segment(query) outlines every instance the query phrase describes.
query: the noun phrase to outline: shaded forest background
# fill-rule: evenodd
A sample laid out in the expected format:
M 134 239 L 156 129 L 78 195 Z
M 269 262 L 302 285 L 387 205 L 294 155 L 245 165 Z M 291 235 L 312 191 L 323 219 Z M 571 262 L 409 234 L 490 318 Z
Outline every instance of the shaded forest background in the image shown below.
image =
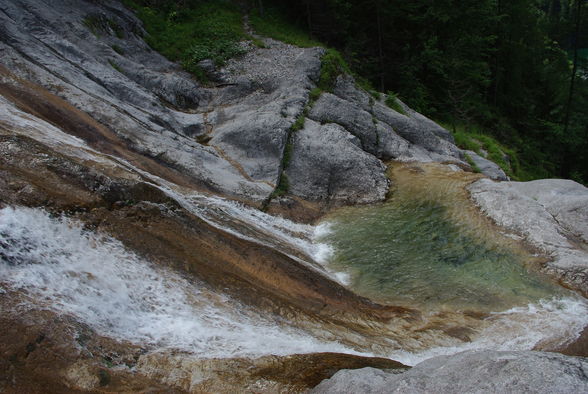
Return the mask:
M 396 95 L 410 106 L 444 125 L 456 134 L 457 143 L 465 147 L 480 136 L 491 136 L 503 146 L 511 148 L 511 165 L 517 165 L 510 173 L 520 180 L 554 177 L 570 178 L 588 184 L 588 8 L 585 0 L 415 0 L 408 1 L 358 0 L 277 0 L 222 1 L 184 0 L 138 0 L 126 2 L 138 9 L 153 11 L 170 23 L 199 9 L 211 11 L 211 7 L 232 7 L 250 15 L 253 27 L 268 35 L 284 39 L 297 35 L 293 42 L 305 45 L 319 44 L 338 50 L 364 87 Z M 157 49 L 157 30 L 143 12 L 152 45 Z M 301 32 L 307 37 L 300 39 Z

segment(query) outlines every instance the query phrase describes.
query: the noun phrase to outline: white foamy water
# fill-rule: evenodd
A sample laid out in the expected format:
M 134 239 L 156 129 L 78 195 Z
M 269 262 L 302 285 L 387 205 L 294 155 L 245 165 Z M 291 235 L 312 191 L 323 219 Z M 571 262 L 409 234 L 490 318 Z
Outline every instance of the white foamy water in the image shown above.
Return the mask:
M 189 211 L 213 226 L 243 239 L 275 249 L 304 264 L 318 273 L 347 286 L 350 278 L 347 273 L 331 271 L 325 264 L 333 253 L 332 247 L 328 244 L 316 241 L 329 231 L 330 224 L 321 224 L 317 226 L 296 223 L 284 218 L 267 214 L 257 209 L 251 208 L 241 203 L 216 196 L 211 196 L 195 193 L 185 194 L 173 189 L 167 182 L 161 179 L 157 179 L 159 184 L 152 185 L 159 188 Z
M 442 355 L 449 355 L 468 350 L 485 349 L 510 351 L 519 350 L 530 350 L 539 347 L 555 348 L 577 338 L 583 329 L 588 323 L 588 303 L 584 298 L 565 298 L 545 300 L 522 307 L 516 307 L 503 312 L 493 313 L 488 319 L 490 324 L 485 328 L 469 342 L 453 346 L 431 348 L 423 352 L 413 353 L 401 351 L 388 354 L 388 356 L 407 365 L 414 365 L 429 358 Z
M 28 296 L 28 307 L 48 309 L 61 313 L 73 315 L 103 335 L 161 348 L 177 348 L 207 357 L 253 356 L 267 354 L 281 355 L 322 351 L 351 352 L 348 348 L 336 343 L 323 343 L 296 329 L 279 326 L 275 323 L 225 296 L 211 292 L 201 284 L 190 282 L 173 272 L 156 267 L 125 249 L 120 242 L 82 229 L 78 223 L 64 218 L 52 218 L 43 210 L 24 208 L 5 208 L 0 211 L 0 287 L 24 291 Z

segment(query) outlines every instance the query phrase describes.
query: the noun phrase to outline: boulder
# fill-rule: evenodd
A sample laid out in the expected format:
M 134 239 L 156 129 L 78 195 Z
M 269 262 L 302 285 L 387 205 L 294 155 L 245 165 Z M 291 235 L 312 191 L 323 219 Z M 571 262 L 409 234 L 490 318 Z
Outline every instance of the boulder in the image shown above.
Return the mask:
M 362 150 L 359 139 L 340 126 L 332 123 L 323 125 L 306 118 L 304 129 L 296 132 L 293 137 L 293 155 L 286 172 L 289 182 L 289 190 L 291 194 L 307 199 L 338 203 L 369 203 L 383 200 L 388 190 L 389 182 L 386 176 L 386 168 L 378 159 Z
M 337 124 L 343 127 L 349 132 L 358 138 L 361 143 L 361 147 L 367 152 L 375 155 L 377 151 L 378 140 L 375 123 L 371 114 L 353 103 L 329 93 L 323 93 L 315 103 L 308 115 L 309 118 L 321 123 L 332 123 Z
M 477 154 L 476 152 L 467 150 L 463 152 L 469 156 L 476 166 L 477 166 L 481 173 L 485 175 L 494 180 L 498 180 L 502 181 L 509 180 L 508 176 L 504 172 L 497 164 Z
M 399 113 L 379 102 L 376 102 L 373 107 L 373 114 L 379 120 L 387 124 L 399 135 L 411 143 L 434 153 L 459 159 L 461 157 L 459 149 L 449 140 L 440 137 L 435 133 L 440 133 L 439 129 L 443 129 L 439 126 L 433 127 L 431 121 L 423 121 L 421 117 L 413 118 L 407 115 Z
M 560 354 L 528 351 L 506 352 L 479 350 L 464 352 L 449 356 L 441 356 L 426 360 L 404 373 L 385 372 L 379 369 L 367 368 L 356 370 L 342 370 L 329 379 L 324 381 L 312 390 L 313 394 L 340 393 L 484 393 L 588 393 L 588 360 L 584 358 L 565 356 Z

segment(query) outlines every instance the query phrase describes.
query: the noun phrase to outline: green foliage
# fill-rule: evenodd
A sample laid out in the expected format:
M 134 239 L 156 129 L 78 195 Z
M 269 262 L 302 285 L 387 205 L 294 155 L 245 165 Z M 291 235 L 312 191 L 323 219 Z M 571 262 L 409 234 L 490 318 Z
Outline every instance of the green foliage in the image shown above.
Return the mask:
M 109 64 L 117 71 L 121 73 L 123 73 L 121 67 L 114 61 L 110 59 L 108 59 Z
M 333 90 L 336 79 L 340 74 L 347 73 L 351 74 L 351 71 L 341 55 L 337 50 L 329 48 L 321 59 L 321 66 L 320 77 L 318 87 L 324 91 L 330 92 Z
M 267 48 L 266 44 L 260 39 L 252 35 L 248 34 L 247 33 L 246 38 L 253 43 L 256 47 L 261 48 Z
M 252 27 L 258 34 L 300 47 L 311 47 L 322 46 L 321 43 L 311 38 L 307 32 L 289 20 L 279 8 L 273 7 L 264 10 L 263 17 L 257 9 L 250 13 L 250 23 Z
M 285 172 L 282 172 L 279 183 L 275 190 L 271 193 L 271 198 L 279 197 L 284 195 L 288 193 L 289 187 L 289 183 L 288 178 Z
M 119 46 L 115 44 L 111 46 L 114 51 L 120 55 L 124 55 L 124 50 Z
M 304 128 L 305 119 L 305 115 L 303 114 L 301 114 L 292 125 L 290 128 L 291 131 L 294 132 L 298 131 Z M 285 150 L 288 151 L 288 149 Z
M 313 103 L 319 98 L 323 91 L 320 88 L 316 87 L 311 90 L 309 94 L 309 104 L 311 107 Z
M 109 26 L 115 34 L 117 38 L 122 39 L 125 37 L 124 30 L 115 22 L 111 20 L 108 20 L 108 24 Z
M 385 101 L 386 105 L 397 112 L 402 114 L 406 114 L 404 110 L 398 101 L 396 93 L 392 92 L 393 91 L 388 91 Z
M 112 20 L 108 19 L 103 16 L 99 15 L 88 15 L 83 19 L 83 23 L 96 37 L 100 37 L 100 33 L 109 33 L 111 30 L 117 38 L 122 39 L 125 37 L 122 27 Z
M 83 20 L 83 24 L 97 37 L 99 37 L 99 33 L 101 29 L 101 23 L 102 25 L 101 19 L 99 16 L 95 15 L 87 15 Z
M 508 176 L 514 179 L 526 180 L 529 176 L 521 168 L 518 155 L 514 149 L 508 148 L 501 144 L 493 137 L 482 132 L 479 127 L 459 125 L 453 128 L 452 135 L 455 140 L 455 144 L 462 149 L 474 151 L 478 154 L 499 165 Z M 447 129 L 452 129 L 446 126 Z
M 143 22 L 148 35 L 145 40 L 153 48 L 171 60 L 180 62 L 185 69 L 194 74 L 201 81 L 205 79 L 205 75 L 196 63 L 205 59 L 211 59 L 219 66 L 225 63 L 228 59 L 242 54 L 244 50 L 239 46 L 239 41 L 248 38 L 243 29 L 241 15 L 237 7 L 232 2 L 216 1 L 206 1 L 198 2 L 192 1 L 181 7 L 174 2 L 167 1 L 157 2 L 158 6 L 148 6 L 151 2 L 143 1 L 139 3 L 127 0 L 126 4 L 132 6 L 136 11 L 137 15 Z
M 466 161 L 470 166 L 475 173 L 480 173 L 481 171 L 480 169 L 470 156 L 471 155 L 465 154 L 465 157 Z

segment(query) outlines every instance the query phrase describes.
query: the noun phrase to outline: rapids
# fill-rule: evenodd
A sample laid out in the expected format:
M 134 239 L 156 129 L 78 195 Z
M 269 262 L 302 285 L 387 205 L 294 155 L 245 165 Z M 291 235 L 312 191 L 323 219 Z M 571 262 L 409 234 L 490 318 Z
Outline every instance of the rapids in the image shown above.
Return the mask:
M 205 284 L 186 279 L 173 272 L 154 265 L 125 249 L 119 241 L 84 229 L 80 223 L 64 218 L 56 218 L 41 210 L 28 208 L 5 208 L 0 211 L 0 285 L 8 289 L 25 291 L 26 302 L 18 306 L 20 312 L 26 312 L 27 308 L 41 308 L 75 316 L 103 335 L 133 342 L 156 349 L 163 348 L 179 349 L 203 357 L 259 356 L 266 354 L 282 355 L 325 351 L 351 353 L 356 353 L 337 343 L 324 343 L 301 331 L 282 325 L 223 295 L 207 289 Z

